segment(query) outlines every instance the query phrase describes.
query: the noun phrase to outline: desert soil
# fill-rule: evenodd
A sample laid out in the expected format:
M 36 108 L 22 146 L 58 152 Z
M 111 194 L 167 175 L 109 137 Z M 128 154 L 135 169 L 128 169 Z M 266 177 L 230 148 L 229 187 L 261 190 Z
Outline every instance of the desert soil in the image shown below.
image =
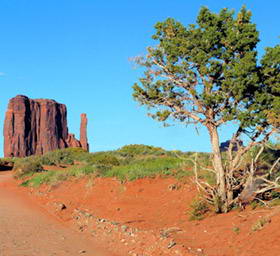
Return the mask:
M 258 208 L 253 210 L 248 206 L 245 211 L 236 210 L 226 214 L 218 214 L 210 213 L 206 218 L 200 221 L 190 221 L 188 211 L 191 203 L 198 193 L 190 178 L 179 181 L 175 179 L 158 177 L 151 179 L 141 179 L 131 182 L 123 183 L 115 179 L 108 178 L 74 179 L 55 185 L 45 185 L 38 188 L 26 188 L 18 186 L 19 182 L 12 179 L 10 174 L 6 172 L 0 172 L 0 250 L 0 256 L 49 255 L 80 255 L 85 249 L 85 255 L 96 255 L 93 245 L 110 250 L 108 255 L 131 256 L 188 256 L 192 255 L 203 256 L 275 256 L 280 255 L 280 210 L 279 206 L 271 208 Z
M 11 181 L 11 172 L 0 172 L 0 255 L 3 256 L 59 256 L 85 255 L 96 256 L 104 255 L 97 251 L 93 243 L 93 241 L 64 225 L 46 212 L 36 204 L 12 188 L 8 185 Z

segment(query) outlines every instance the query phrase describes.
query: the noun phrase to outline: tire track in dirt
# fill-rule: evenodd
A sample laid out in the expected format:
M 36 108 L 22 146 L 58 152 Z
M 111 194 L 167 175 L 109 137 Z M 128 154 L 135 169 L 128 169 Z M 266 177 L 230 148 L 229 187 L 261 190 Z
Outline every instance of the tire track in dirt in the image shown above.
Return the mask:
M 86 237 L 63 225 L 39 210 L 39 207 L 32 206 L 31 203 L 17 195 L 13 190 L 7 189 L 6 182 L 12 179 L 10 172 L 1 172 L 0 175 L 0 256 L 7 256 L 70 256 L 74 255 L 97 256 L 106 255 L 98 252 L 92 241 Z

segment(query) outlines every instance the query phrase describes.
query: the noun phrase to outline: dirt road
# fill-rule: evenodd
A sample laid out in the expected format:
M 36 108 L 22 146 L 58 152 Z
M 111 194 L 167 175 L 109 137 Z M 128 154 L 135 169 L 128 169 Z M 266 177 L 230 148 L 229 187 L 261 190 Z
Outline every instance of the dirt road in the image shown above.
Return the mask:
M 72 256 L 76 255 L 95 256 L 106 255 L 100 253 L 94 248 L 93 241 L 64 225 L 53 218 L 37 206 L 33 205 L 28 199 L 22 197 L 7 185 L 11 179 L 11 172 L 0 172 L 0 256 L 7 256 Z

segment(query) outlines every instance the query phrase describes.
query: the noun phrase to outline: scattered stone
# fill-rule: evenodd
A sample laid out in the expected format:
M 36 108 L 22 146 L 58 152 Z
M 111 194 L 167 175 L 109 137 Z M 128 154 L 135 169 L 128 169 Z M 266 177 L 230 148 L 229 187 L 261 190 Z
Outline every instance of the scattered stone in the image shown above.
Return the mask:
M 122 231 L 125 232 L 129 229 L 128 228 L 126 225 L 122 225 L 121 228 Z
M 172 184 L 168 186 L 168 189 L 171 191 L 175 190 L 179 190 L 181 186 L 177 184 Z
M 67 208 L 65 204 L 60 202 L 56 202 L 54 203 L 56 210 L 57 211 L 61 211 L 66 209 Z
M 79 254 L 82 254 L 86 253 L 86 250 L 81 250 L 80 249 Z
M 160 236 L 163 238 L 168 238 L 171 233 L 176 233 L 182 231 L 180 228 L 176 227 L 171 227 L 166 229 L 162 231 L 161 230 Z
M 169 249 L 170 249 L 176 245 L 176 242 L 174 241 L 170 241 L 170 242 L 167 247 Z

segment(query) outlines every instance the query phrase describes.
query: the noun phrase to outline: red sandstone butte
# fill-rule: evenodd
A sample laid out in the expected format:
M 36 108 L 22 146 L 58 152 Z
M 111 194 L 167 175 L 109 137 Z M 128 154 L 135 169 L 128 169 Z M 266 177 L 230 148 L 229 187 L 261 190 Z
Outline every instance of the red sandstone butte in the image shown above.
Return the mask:
M 82 147 L 82 146 L 79 140 L 75 139 L 74 135 L 68 133 L 67 118 L 67 110 L 65 105 L 49 99 L 29 99 L 27 96 L 19 95 L 10 100 L 8 106 L 6 113 L 4 125 L 4 157 L 24 157 L 32 155 L 40 155 L 52 150 L 70 147 Z M 84 131 L 86 135 L 86 126 Z

